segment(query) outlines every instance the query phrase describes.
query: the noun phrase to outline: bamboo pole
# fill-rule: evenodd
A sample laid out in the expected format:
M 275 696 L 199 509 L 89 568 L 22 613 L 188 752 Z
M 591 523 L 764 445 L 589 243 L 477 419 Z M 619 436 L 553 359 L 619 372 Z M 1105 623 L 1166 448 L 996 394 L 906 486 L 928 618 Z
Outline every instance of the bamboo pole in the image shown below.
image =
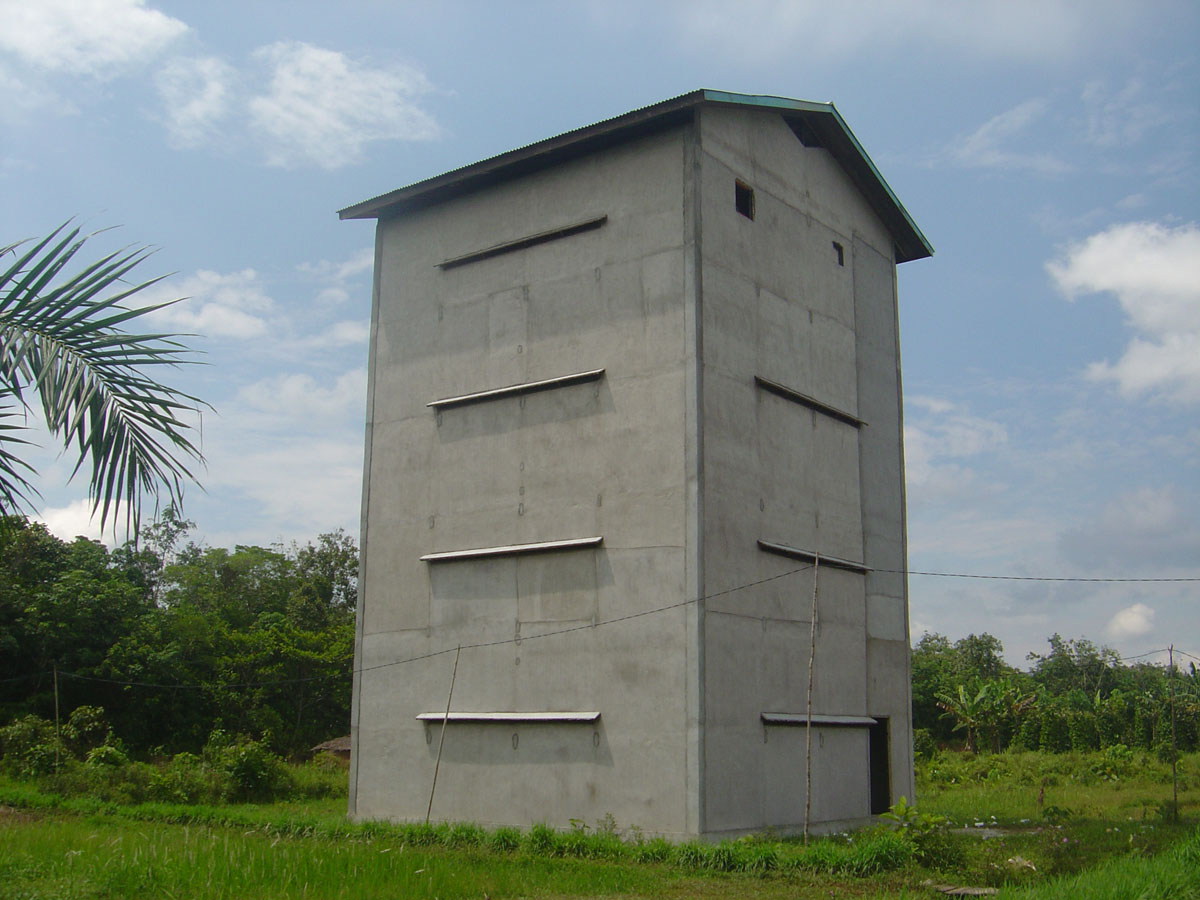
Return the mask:
M 56 735 L 55 746 L 55 773 L 57 774 L 59 770 L 60 758 L 61 736 L 60 718 L 59 697 L 58 676 L 56 662 L 53 668 L 54 701 L 55 713 L 55 731 Z
M 444 744 L 444 740 L 448 719 L 461 648 L 461 644 L 457 647 L 442 725 L 438 750 L 425 823 L 429 823 L 431 816 L 432 807 Z
M 1173 643 L 1168 648 L 1169 658 L 1168 677 L 1171 718 L 1172 754 L 1171 761 L 1173 796 L 1171 817 L 1174 822 L 1178 823 L 1178 793 L 1177 760 L 1178 755 L 1176 725 L 1176 711 L 1174 683 Z
M 810 650 L 806 704 L 806 726 L 805 730 L 806 748 L 806 795 L 804 819 L 803 841 L 805 846 L 808 844 L 812 786 L 812 768 L 811 745 L 812 721 L 812 697 L 814 682 L 814 671 L 817 627 L 819 563 L 820 559 L 819 552 L 814 553 L 812 605 L 810 621 Z

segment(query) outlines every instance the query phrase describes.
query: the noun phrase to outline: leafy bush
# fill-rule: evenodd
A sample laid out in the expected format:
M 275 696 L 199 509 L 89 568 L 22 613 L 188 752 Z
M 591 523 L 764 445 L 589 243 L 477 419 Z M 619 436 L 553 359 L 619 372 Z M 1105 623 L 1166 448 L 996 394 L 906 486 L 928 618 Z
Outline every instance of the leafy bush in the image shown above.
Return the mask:
M 86 762 L 88 766 L 96 766 L 117 767 L 127 765 L 129 760 L 123 749 L 115 744 L 106 743 L 87 751 Z
M 34 715 L 27 715 L 0 729 L 0 758 L 6 771 L 18 777 L 34 777 L 50 774 L 55 770 L 56 761 L 71 757 L 67 748 L 56 741 L 54 724 Z
M 75 708 L 62 728 L 63 742 L 73 755 L 80 758 L 86 758 L 90 751 L 104 745 L 113 743 L 111 730 L 102 707 L 85 705 Z
M 211 733 L 202 754 L 203 760 L 228 777 L 227 792 L 222 799 L 239 801 L 268 799 L 289 794 L 292 784 L 291 775 L 283 761 L 263 744 L 245 737 L 232 738 L 219 728 Z

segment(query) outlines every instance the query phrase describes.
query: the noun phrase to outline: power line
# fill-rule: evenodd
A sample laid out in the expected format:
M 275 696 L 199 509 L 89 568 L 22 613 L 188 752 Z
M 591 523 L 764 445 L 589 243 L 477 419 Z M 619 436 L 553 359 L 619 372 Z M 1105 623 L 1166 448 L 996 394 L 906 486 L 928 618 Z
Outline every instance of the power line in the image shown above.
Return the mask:
M 906 570 L 877 569 L 874 571 L 919 576 L 976 579 L 1042 582 L 1121 583 L 1185 583 L 1200 582 L 1200 577 L 1146 578 L 1041 576 L 1023 576 L 941 572 Z
M 160 689 L 186 689 L 231 690 L 337 680 L 364 673 L 434 658 L 458 650 L 456 645 L 413 656 L 361 668 L 342 673 L 229 684 L 211 683 L 183 683 L 171 684 L 107 678 L 60 671 L 59 675 L 79 680 L 133 687 Z M 513 644 L 608 626 L 714 599 L 785 578 L 813 568 L 810 563 L 779 574 L 709 594 L 699 598 L 685 600 L 597 622 L 589 622 L 540 633 L 460 645 L 462 649 L 476 649 Z M 882 569 L 873 569 L 882 573 L 937 577 L 1043 582 L 1124 583 L 1164 583 L 1200 581 L 1200 577 L 1164 578 L 1098 578 L 1055 576 L 1025 576 Z M 1118 661 L 1132 660 L 1167 651 L 1163 649 L 1126 657 L 1117 657 Z M 3 679 L 0 683 L 15 682 L 48 673 L 30 673 L 15 678 Z M 1183 655 L 1200 662 L 1200 657 L 1177 650 Z M 353 661 L 352 656 L 342 662 Z

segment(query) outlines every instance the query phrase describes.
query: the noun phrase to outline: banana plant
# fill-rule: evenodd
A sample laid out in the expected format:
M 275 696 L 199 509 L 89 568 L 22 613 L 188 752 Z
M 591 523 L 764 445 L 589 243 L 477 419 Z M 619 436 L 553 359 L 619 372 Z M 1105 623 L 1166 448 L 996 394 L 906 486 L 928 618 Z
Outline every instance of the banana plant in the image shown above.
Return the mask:
M 955 719 L 954 730 L 966 730 L 966 749 L 970 752 L 977 751 L 977 737 L 981 729 L 987 727 L 991 721 L 994 709 L 995 682 L 981 682 L 974 678 L 970 686 L 960 683 L 954 692 L 941 692 L 936 695 L 937 705 L 944 710 L 945 715 L 951 716 Z

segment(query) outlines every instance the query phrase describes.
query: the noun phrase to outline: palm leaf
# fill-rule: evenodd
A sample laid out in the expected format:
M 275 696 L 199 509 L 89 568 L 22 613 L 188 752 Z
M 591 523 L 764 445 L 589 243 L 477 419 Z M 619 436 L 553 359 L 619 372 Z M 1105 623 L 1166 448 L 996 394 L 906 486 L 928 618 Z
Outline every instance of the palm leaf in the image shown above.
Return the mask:
M 29 495 L 37 493 L 27 478 L 35 471 L 19 455 L 21 416 L 30 414 L 35 401 L 50 432 L 78 456 L 71 478 L 84 469 L 89 472 L 89 494 L 103 528 L 120 505 L 126 511 L 126 524 L 136 526 L 143 497 L 165 494 L 178 505 L 186 482 L 195 482 L 194 468 L 204 462 L 185 412 L 198 413 L 205 403 L 146 374 L 149 367 L 186 364 L 191 351 L 171 333 L 133 333 L 124 329 L 139 318 L 174 302 L 140 306 L 125 303 L 161 279 L 130 283 L 126 278 L 150 253 L 140 246 L 112 252 L 66 276 L 66 270 L 91 236 L 66 223 L 41 240 L 0 248 L 0 259 L 13 258 L 0 273 L 0 399 L 9 398 L 9 406 L 0 405 L 0 515 L 34 508 Z

